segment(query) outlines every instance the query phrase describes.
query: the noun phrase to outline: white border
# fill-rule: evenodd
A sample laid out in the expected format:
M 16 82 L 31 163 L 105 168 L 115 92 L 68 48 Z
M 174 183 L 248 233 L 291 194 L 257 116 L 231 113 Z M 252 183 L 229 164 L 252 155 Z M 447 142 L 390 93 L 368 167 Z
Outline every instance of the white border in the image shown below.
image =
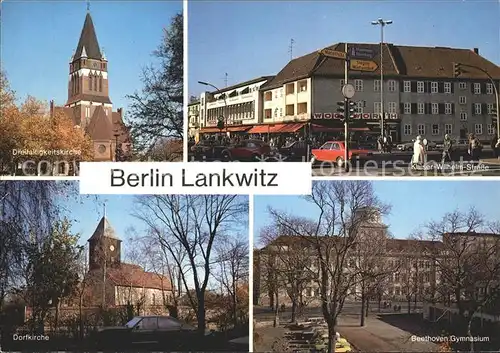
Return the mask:
M 189 122 L 188 120 L 189 116 L 188 111 L 189 96 L 188 87 L 188 35 L 188 0 L 183 0 L 183 76 L 183 115 L 184 119 L 183 124 L 183 161 L 188 163 L 188 126 Z
M 249 291 L 248 289 L 249 297 L 249 352 L 253 352 L 253 317 L 253 288 L 254 284 L 253 277 L 254 273 L 253 272 L 254 266 L 253 261 L 254 247 L 254 196 L 249 194 L 249 258 Z

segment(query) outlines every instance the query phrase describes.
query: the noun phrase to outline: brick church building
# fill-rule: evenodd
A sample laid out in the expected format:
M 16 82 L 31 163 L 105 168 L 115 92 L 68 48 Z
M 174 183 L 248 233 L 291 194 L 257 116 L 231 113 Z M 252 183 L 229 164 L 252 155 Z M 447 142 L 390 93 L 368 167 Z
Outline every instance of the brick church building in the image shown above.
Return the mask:
M 86 278 L 86 292 L 84 300 L 84 306 L 96 306 L 115 307 L 130 304 L 141 307 L 141 313 L 163 312 L 172 299 L 172 292 L 173 288 L 169 278 L 158 273 L 145 271 L 141 266 L 122 262 L 121 258 L 122 252 L 122 242 L 111 225 L 105 212 L 92 235 L 88 240 L 89 245 L 88 262 L 88 272 Z
M 120 161 L 130 154 L 131 142 L 129 131 L 123 122 L 123 111 L 121 107 L 114 111 L 109 94 L 108 67 L 108 61 L 98 42 L 91 15 L 87 12 L 84 24 L 76 50 L 71 58 L 69 65 L 68 96 L 66 104 L 62 107 L 54 106 L 54 102 L 50 101 L 50 112 L 52 117 L 55 112 L 63 112 L 78 126 L 83 129 L 89 135 L 93 142 L 94 161 L 115 161 L 117 156 Z

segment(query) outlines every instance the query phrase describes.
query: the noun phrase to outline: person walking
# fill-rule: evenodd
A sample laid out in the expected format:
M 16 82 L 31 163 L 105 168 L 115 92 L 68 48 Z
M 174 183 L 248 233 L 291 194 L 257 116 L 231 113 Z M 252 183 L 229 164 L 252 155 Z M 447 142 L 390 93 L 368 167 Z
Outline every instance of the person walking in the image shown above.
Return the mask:
M 480 154 L 482 147 L 482 146 L 479 140 L 475 135 L 471 133 L 469 136 L 469 142 L 468 151 L 472 161 L 478 161 L 480 158 Z
M 417 136 L 413 146 L 413 150 L 412 163 L 413 166 L 422 165 L 424 164 L 424 155 L 425 153 L 423 145 L 421 136 Z
M 498 149 L 497 151 L 497 146 L 496 146 L 499 139 L 499 136 L 496 134 L 495 134 L 491 141 L 491 143 L 490 145 L 493 152 L 494 159 L 499 157 Z
M 447 161 L 451 162 L 452 160 L 451 156 L 452 148 L 452 142 L 450 136 L 447 134 L 445 134 L 444 139 L 443 145 L 442 160 L 442 164 L 446 163 L 446 161 Z
M 497 157 L 498 158 L 500 159 L 500 137 L 499 137 L 495 146 L 495 149 Z

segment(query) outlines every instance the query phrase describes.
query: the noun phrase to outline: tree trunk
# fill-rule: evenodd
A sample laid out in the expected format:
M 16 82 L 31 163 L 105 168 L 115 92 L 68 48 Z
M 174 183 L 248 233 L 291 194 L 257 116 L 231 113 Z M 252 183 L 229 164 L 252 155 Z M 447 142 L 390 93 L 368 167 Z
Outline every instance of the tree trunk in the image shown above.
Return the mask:
M 366 305 L 365 316 L 368 317 L 369 311 L 369 298 L 367 298 L 366 301 Z
M 327 320 L 328 326 L 328 353 L 335 353 L 336 340 L 336 336 L 335 323 L 331 320 Z
M 83 294 L 81 294 L 79 300 L 79 334 L 80 340 L 83 340 L 84 336 L 83 327 Z
M 278 293 L 273 294 L 275 295 L 276 299 L 274 305 L 275 303 L 274 314 L 273 327 L 278 327 L 279 325 L 279 306 Z
M 470 347 L 469 352 L 474 352 L 474 345 L 473 338 L 471 330 L 472 323 L 474 315 L 474 312 L 470 312 L 469 315 L 470 315 L 467 328 L 467 335 L 470 339 Z
M 57 335 L 57 331 L 59 322 L 59 314 L 60 304 L 59 300 L 57 300 L 55 308 L 55 315 L 54 326 L 54 330 L 56 333 Z
M 407 297 L 407 308 L 408 314 L 411 314 L 411 295 Z
M 291 317 L 291 321 L 292 323 L 296 321 L 296 317 L 297 303 L 297 299 L 293 299 L 295 300 L 292 300 Z
M 417 291 L 414 296 L 414 306 L 413 311 L 416 312 L 417 306 Z
M 198 302 L 197 309 L 197 317 L 198 331 L 200 335 L 204 335 L 206 327 L 206 323 L 205 321 L 206 317 L 205 308 L 204 297 L 203 293 L 197 295 Z
M 361 290 L 361 312 L 360 325 L 361 327 L 365 326 L 365 314 L 366 310 L 365 306 L 366 304 L 365 295 L 365 291 L 363 287 Z

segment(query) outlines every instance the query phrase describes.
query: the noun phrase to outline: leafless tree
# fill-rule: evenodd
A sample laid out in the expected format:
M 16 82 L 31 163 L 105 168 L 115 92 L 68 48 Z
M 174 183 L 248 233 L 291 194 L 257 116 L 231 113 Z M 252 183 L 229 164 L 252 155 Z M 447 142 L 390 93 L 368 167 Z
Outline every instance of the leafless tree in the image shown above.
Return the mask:
M 238 312 L 240 305 L 239 303 L 238 292 L 241 286 L 248 284 L 249 264 L 249 252 L 248 241 L 238 238 L 228 237 L 222 240 L 220 238 L 217 247 L 219 271 L 214 274 L 218 282 L 220 282 L 225 291 L 229 296 L 231 303 L 232 320 L 235 327 L 239 325 L 239 317 Z
M 380 283 L 393 274 L 394 268 L 386 259 L 386 244 L 388 235 L 384 226 L 373 220 L 369 220 L 364 224 L 360 224 L 356 242 L 353 247 L 351 258 L 349 262 L 348 271 L 359 274 L 359 282 L 361 301 L 361 308 L 360 325 L 365 326 L 365 318 L 368 312 L 369 301 L 376 289 L 380 289 Z
M 465 213 L 457 210 L 445 214 L 440 220 L 428 222 L 420 232 L 415 232 L 421 237 L 428 237 L 434 240 L 442 240 L 442 246 L 441 251 L 432 253 L 428 256 L 435 262 L 440 278 L 440 292 L 449 298 L 448 303 L 454 302 L 458 309 L 459 315 L 467 322 L 467 335 L 472 338 L 472 322 L 476 313 L 483 310 L 487 310 L 489 306 L 500 298 L 500 259 L 499 255 L 500 247 L 500 237 L 490 232 L 500 230 L 496 228 L 497 224 L 488 224 L 480 213 L 476 209 L 472 208 Z M 474 350 L 473 339 L 470 343 L 470 351 Z
M 378 216 L 387 212 L 389 208 L 376 197 L 372 183 L 365 181 L 317 181 L 313 183 L 312 194 L 306 198 L 317 210 L 317 219 L 307 219 L 273 209 L 269 210 L 275 225 L 289 234 L 300 237 L 311 243 L 315 256 L 318 260 L 319 276 L 317 282 L 320 292 L 322 311 L 327 324 L 329 337 L 328 352 L 335 352 L 335 335 L 338 316 L 341 312 L 349 290 L 358 283 L 360 277 L 358 271 L 347 271 L 349 254 L 353 251 L 358 240 L 360 227 Z
M 228 195 L 155 195 L 153 196 L 138 196 L 135 216 L 144 222 L 151 233 L 156 235 L 161 246 L 171 257 L 177 268 L 181 269 L 180 273 L 184 289 L 190 303 L 196 314 L 198 325 L 198 330 L 203 333 L 206 327 L 205 293 L 213 270 L 212 265 L 216 256 L 214 246 L 216 239 L 233 231 L 232 227 L 243 222 L 247 225 L 248 209 L 248 197 Z M 178 250 L 180 246 L 183 251 L 183 257 L 179 257 Z M 194 286 L 194 292 L 189 290 Z M 188 269 L 184 270 L 187 263 Z
M 303 293 L 309 283 L 314 279 L 316 272 L 311 269 L 311 265 L 313 261 L 313 257 L 308 242 L 298 241 L 292 237 L 283 237 L 279 229 L 273 226 L 269 226 L 262 229 L 260 235 L 262 243 L 266 244 L 264 251 L 272 264 L 269 268 L 274 274 L 269 278 L 273 281 L 275 276 L 278 281 L 280 286 L 275 289 L 275 295 L 279 295 L 279 289 L 284 288 L 292 304 L 291 321 L 295 323 L 297 314 L 304 304 Z

